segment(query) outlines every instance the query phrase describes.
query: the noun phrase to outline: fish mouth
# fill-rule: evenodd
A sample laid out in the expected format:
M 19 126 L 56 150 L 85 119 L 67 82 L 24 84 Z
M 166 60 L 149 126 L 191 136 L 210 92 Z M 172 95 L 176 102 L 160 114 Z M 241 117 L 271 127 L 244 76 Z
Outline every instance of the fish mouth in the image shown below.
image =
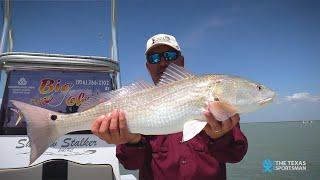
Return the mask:
M 258 105 L 262 105 L 261 106 L 271 102 L 273 99 L 273 97 L 268 97 L 270 98 L 266 98 L 262 100 L 261 99 L 258 103 L 260 104 Z

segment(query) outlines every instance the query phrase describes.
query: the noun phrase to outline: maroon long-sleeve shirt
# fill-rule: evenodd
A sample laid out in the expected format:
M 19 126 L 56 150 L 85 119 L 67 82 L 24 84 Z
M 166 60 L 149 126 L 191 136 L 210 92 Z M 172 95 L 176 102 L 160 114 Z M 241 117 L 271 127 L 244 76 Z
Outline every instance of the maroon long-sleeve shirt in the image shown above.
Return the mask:
M 189 179 L 208 179 L 212 180 L 217 179 L 226 179 L 226 167 L 225 163 L 235 163 L 241 161 L 247 151 L 248 146 L 246 136 L 241 132 L 239 124 L 229 132 L 220 138 L 213 140 L 203 131 L 191 140 L 182 143 L 182 133 L 178 133 L 169 135 L 153 136 L 143 136 L 142 141 L 140 145 L 134 146 L 126 144 L 120 145 L 117 146 L 117 156 L 119 160 L 126 169 L 139 169 L 140 179 L 164 179 L 168 180 Z

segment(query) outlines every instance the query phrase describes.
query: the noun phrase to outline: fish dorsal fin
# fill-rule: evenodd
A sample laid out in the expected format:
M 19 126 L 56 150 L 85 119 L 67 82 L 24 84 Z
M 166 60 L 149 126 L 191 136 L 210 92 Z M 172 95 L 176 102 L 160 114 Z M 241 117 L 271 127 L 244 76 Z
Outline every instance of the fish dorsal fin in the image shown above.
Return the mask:
M 78 112 L 82 112 L 103 102 L 110 101 L 108 100 L 117 98 L 121 97 L 124 97 L 137 92 L 154 87 L 154 85 L 149 84 L 149 83 L 142 80 L 131 84 L 132 85 L 125 86 L 117 90 L 103 93 L 96 95 L 94 95 L 92 96 L 79 107 Z
M 194 75 L 186 71 L 184 68 L 177 65 L 173 63 L 171 63 L 166 69 L 162 75 L 158 84 L 159 85 L 167 84 L 173 82 L 189 78 L 194 77 Z

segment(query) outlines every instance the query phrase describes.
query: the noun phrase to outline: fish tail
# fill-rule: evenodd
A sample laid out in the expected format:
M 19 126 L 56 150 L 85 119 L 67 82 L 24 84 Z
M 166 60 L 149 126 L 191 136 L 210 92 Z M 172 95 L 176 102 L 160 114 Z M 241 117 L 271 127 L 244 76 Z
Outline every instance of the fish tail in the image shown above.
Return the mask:
M 12 104 L 21 111 L 27 122 L 27 131 L 29 139 L 31 145 L 30 160 L 30 165 L 54 142 L 61 136 L 66 133 L 59 131 L 58 124 L 53 117 L 54 115 L 58 115 L 63 113 L 59 113 L 42 108 L 25 103 L 19 101 L 11 100 Z

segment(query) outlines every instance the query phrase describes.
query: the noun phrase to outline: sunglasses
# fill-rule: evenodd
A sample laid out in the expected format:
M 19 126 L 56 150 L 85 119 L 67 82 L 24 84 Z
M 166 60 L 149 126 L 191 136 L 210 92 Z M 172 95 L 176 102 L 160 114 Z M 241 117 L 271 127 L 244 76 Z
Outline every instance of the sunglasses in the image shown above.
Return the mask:
M 158 53 L 154 53 L 147 56 L 147 59 L 150 64 L 156 64 L 160 62 L 161 61 L 161 57 L 165 57 L 163 58 L 167 61 L 172 61 L 176 60 L 179 56 L 180 55 L 179 52 L 175 51 L 165 51 L 167 52 Z

